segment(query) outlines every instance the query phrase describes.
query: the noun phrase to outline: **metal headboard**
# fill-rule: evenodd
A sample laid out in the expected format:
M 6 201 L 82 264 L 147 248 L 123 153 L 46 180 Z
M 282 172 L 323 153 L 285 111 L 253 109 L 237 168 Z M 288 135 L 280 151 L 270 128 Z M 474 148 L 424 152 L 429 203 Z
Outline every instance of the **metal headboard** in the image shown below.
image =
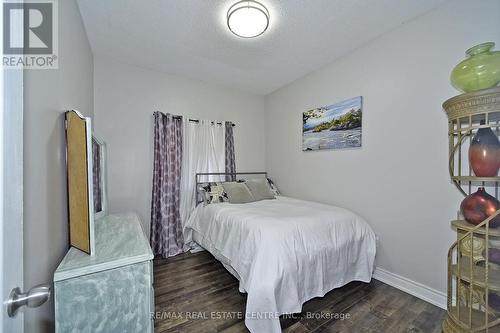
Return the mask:
M 209 178 L 211 176 L 224 176 L 225 181 L 217 181 L 222 183 L 226 182 L 235 181 L 242 178 L 237 176 L 263 175 L 267 179 L 267 172 L 237 172 L 235 173 L 196 173 L 195 179 L 196 185 L 196 205 L 204 201 L 204 198 L 200 198 L 199 191 L 199 186 L 210 181 L 207 180 L 203 181 L 199 180 L 203 177 Z

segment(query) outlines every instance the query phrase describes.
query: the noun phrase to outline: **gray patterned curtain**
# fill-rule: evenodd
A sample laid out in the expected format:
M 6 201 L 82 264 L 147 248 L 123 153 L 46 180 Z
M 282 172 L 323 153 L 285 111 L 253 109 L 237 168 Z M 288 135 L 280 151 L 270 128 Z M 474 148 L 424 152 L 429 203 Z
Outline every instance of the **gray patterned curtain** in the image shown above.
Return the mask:
M 235 156 L 234 142 L 233 129 L 233 122 L 225 122 L 225 173 L 236 173 Z M 226 180 L 233 181 L 237 180 L 235 175 L 230 175 Z
M 150 240 L 154 255 L 165 257 L 173 256 L 183 252 L 183 239 L 180 212 L 180 191 L 182 148 L 182 118 L 159 112 L 154 112 L 154 157 L 151 214 L 151 229 Z

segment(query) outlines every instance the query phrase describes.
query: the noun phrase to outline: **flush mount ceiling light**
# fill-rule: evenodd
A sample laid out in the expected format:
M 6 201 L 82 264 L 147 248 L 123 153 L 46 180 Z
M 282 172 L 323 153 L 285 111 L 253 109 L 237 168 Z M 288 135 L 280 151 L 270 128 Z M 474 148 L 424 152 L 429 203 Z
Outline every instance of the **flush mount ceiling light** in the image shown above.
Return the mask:
M 240 37 L 245 38 L 251 38 L 259 36 L 265 32 L 269 25 L 269 12 L 265 6 L 256 1 L 243 0 L 236 3 L 229 8 L 227 15 L 227 24 L 231 32 Z

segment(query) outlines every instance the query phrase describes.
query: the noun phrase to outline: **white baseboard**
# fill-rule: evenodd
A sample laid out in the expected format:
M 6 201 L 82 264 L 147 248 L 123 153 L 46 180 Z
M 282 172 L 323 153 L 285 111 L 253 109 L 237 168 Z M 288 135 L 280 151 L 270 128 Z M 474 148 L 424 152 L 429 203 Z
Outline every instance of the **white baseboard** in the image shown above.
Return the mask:
M 443 309 L 447 309 L 447 297 L 446 293 L 444 293 L 409 279 L 391 272 L 385 270 L 381 268 L 376 268 L 374 273 L 373 278 L 421 299 Z

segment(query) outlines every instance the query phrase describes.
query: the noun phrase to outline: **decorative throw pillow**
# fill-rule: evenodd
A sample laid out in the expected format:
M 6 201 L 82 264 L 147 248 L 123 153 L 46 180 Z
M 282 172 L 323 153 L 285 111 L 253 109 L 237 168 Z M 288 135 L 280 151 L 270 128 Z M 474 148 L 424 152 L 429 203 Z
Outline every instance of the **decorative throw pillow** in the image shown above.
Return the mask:
M 263 178 L 259 179 L 251 179 L 246 181 L 245 183 L 249 189 L 253 196 L 255 200 L 256 201 L 268 199 L 275 199 L 275 196 L 271 189 L 267 180 Z
M 270 178 L 267 178 L 267 180 L 269 184 L 271 190 L 275 196 L 277 196 L 281 195 L 280 191 L 279 190 L 274 183 Z
M 224 189 L 221 183 L 214 183 L 212 182 L 202 186 L 202 188 L 204 192 L 204 199 L 206 204 L 225 202 L 229 201 L 228 200 L 228 197 L 224 190 Z
M 245 183 L 239 182 L 227 182 L 222 184 L 224 190 L 228 197 L 230 203 L 247 203 L 255 201 L 254 197 Z

